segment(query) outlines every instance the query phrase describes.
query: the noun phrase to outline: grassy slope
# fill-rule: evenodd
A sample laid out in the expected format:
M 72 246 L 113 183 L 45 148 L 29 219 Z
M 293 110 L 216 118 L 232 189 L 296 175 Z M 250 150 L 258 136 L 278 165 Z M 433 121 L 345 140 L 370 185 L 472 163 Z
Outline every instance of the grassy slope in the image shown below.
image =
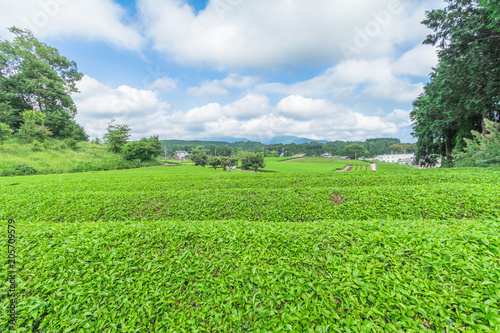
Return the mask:
M 32 331 L 44 327 L 47 332 L 63 331 L 182 332 L 272 331 L 278 328 L 296 332 L 469 331 L 500 332 L 500 244 L 499 225 L 500 169 L 482 169 L 414 170 L 340 173 L 319 171 L 315 164 L 307 173 L 280 172 L 262 173 L 229 172 L 190 166 L 9 178 L 0 179 L 0 202 L 6 203 L 0 219 L 14 217 L 17 225 L 18 287 L 20 326 Z M 7 299 L 1 298 L 0 329 L 5 328 Z M 346 202 L 337 206 L 333 205 L 331 194 L 340 194 Z M 1 270 L 0 279 L 6 281 L 6 272 Z
M 75 150 L 68 148 L 64 142 L 55 140 L 49 140 L 42 146 L 40 151 L 33 151 L 33 145 L 29 144 L 25 145 L 11 142 L 0 145 L 0 176 L 9 176 L 23 173 L 22 171 L 16 170 L 16 166 L 23 164 L 36 169 L 38 174 L 46 174 L 76 172 L 98 170 L 111 170 L 135 167 L 134 162 L 127 161 L 120 155 L 109 152 L 105 145 L 99 145 L 80 142 Z

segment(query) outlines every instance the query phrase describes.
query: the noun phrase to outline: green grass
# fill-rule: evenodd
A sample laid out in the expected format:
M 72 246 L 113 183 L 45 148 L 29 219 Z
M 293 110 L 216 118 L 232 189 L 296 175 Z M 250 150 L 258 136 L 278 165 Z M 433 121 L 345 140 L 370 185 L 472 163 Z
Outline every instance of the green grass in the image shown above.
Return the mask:
M 267 332 L 271 331 L 314 332 L 500 332 L 500 204 L 500 169 L 465 168 L 422 170 L 408 168 L 373 172 L 333 172 L 332 163 L 281 162 L 277 159 L 266 159 L 267 169 L 278 172 L 253 173 L 187 166 L 0 178 L 0 193 L 2 230 L 7 230 L 6 219 L 15 218 L 17 235 L 16 253 L 19 332 Z M 6 330 L 8 298 L 7 270 L 0 270 L 3 285 L 0 300 L 0 331 Z M 7 253 L 6 233 L 0 252 Z
M 82 142 L 78 143 L 76 149 L 71 149 L 62 141 L 49 139 L 34 152 L 32 144 L 22 144 L 11 142 L 0 145 L 0 176 L 6 176 L 40 174 L 47 174 L 76 172 L 123 169 L 137 167 L 137 163 L 133 161 L 127 161 L 120 155 L 109 152 L 106 145 L 100 145 Z M 155 161 L 142 164 L 144 165 L 156 165 L 160 163 Z

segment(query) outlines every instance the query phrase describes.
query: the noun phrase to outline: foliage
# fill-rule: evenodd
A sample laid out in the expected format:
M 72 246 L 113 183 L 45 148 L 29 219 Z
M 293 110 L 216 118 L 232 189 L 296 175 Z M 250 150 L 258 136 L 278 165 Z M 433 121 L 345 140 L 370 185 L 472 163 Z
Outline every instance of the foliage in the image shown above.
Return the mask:
M 14 167 L 15 175 L 34 175 L 38 173 L 38 171 L 33 167 L 23 163 L 22 163 L 20 164 L 19 164 Z
M 9 125 L 0 122 L 0 144 L 1 144 L 12 135 L 12 131 Z
M 204 331 L 221 332 L 263 331 L 326 332 L 435 332 L 440 331 L 496 332 L 500 330 L 498 256 L 500 245 L 497 220 L 454 220 L 413 222 L 376 220 L 338 223 L 331 221 L 312 223 L 256 223 L 241 221 L 108 223 L 104 221 L 73 224 L 42 222 L 21 224 L 16 228 L 18 257 L 23 258 L 22 269 L 18 272 L 19 330 L 57 332 L 71 331 L 174 332 Z M 2 311 L 0 316 L 0 330 L 7 327 L 7 311 Z M 5 309 L 9 300 L 4 296 L 0 304 Z M 0 276 L 5 282 L 7 271 L 1 270 Z
M 162 153 L 161 143 L 159 141 L 157 136 L 153 136 L 148 139 L 144 138 L 137 142 L 130 142 L 126 143 L 123 147 L 122 152 L 127 160 L 139 160 L 141 163 L 145 161 L 149 161 L 158 156 Z
M 262 148 L 264 148 L 265 157 L 277 157 L 283 154 L 288 157 L 296 154 L 300 154 L 304 153 L 310 156 L 314 156 L 318 157 L 325 153 L 329 153 L 335 156 L 339 156 L 343 155 L 343 151 L 346 146 L 355 143 L 362 145 L 367 151 L 366 156 L 374 156 L 392 152 L 389 146 L 401 144 L 400 140 L 396 138 L 379 138 L 375 139 L 368 139 L 364 142 L 346 142 L 337 140 L 332 142 L 316 142 L 316 141 L 299 144 L 292 143 L 290 144 L 272 144 L 266 145 L 256 142 L 239 142 L 231 143 L 215 141 L 195 141 L 173 140 L 162 140 L 162 144 L 171 154 L 176 151 L 180 150 L 184 150 L 192 153 L 201 146 L 207 151 L 208 155 L 214 156 L 216 152 L 218 156 L 235 156 L 242 157 L 246 151 L 257 152 L 262 152 Z M 411 148 L 404 147 L 401 149 L 407 149 L 408 152 L 414 152 L 413 144 L 402 144 Z
M 243 155 L 241 162 L 241 168 L 245 170 L 253 170 L 257 172 L 259 168 L 265 168 L 266 164 L 264 162 L 264 158 L 261 153 L 256 153 L 248 152 Z
M 126 160 L 122 155 L 109 152 L 105 145 L 98 145 L 81 142 L 76 145 L 77 141 L 71 138 L 67 139 L 63 141 L 51 138 L 48 138 L 43 144 L 39 143 L 29 145 L 16 143 L 13 139 L 6 142 L 1 146 L 0 171 L 0 176 L 11 176 L 24 174 L 17 171 L 16 166 L 20 164 L 25 164 L 33 167 L 37 170 L 39 174 L 46 174 L 76 172 L 108 170 L 126 169 L 136 167 L 136 164 L 131 161 Z M 164 163 L 155 160 L 141 164 L 144 166 L 159 165 Z
M 42 143 L 49 136 L 53 134 L 44 123 L 46 115 L 39 111 L 31 110 L 26 110 L 21 113 L 21 115 L 23 122 L 19 132 L 21 136 L 25 142 L 31 142 L 34 138 L 38 138 Z
M 446 0 L 450 4 L 444 9 L 434 10 L 427 13 L 427 18 L 423 23 L 434 31 L 423 43 L 439 47 L 439 63 L 431 75 L 431 79 L 420 96 L 414 101 L 411 116 L 414 131 L 413 135 L 417 137 L 417 160 L 425 160 L 434 154 L 442 155 L 451 163 L 453 149 L 459 151 L 465 146 L 464 138 L 470 138 L 471 130 L 484 132 L 483 118 L 500 123 L 500 105 L 498 101 L 500 82 L 500 46 L 498 32 L 488 27 L 491 22 L 491 11 L 471 0 Z
M 355 159 L 364 156 L 366 156 L 367 151 L 366 150 L 362 145 L 358 144 L 350 144 L 344 148 L 343 154 L 348 157 L 352 159 Z
M 130 136 L 129 132 L 131 131 L 130 127 L 125 124 L 116 124 L 114 119 L 108 124 L 107 133 L 103 136 L 103 141 L 108 144 L 109 148 L 112 152 L 120 152 L 122 148 L 127 142 L 127 141 Z
M 191 161 L 195 163 L 195 165 L 205 167 L 208 163 L 208 158 L 209 158 L 205 151 L 201 150 L 199 150 L 192 153 L 191 152 L 190 157 Z
M 480 0 L 480 3 L 485 7 L 491 12 L 489 19 L 492 21 L 489 25 L 490 28 L 495 29 L 500 32 L 500 8 L 498 0 Z M 497 38 L 500 38 L 500 36 L 497 36 Z
M 15 35 L 14 41 L 5 40 L 0 42 L 0 121 L 6 123 L 15 131 L 20 131 L 23 121 L 21 114 L 22 110 L 31 109 L 42 112 L 46 117 L 46 124 L 57 138 L 62 138 L 72 136 L 78 139 L 86 138 L 83 128 L 75 123 L 74 119 L 77 109 L 71 97 L 71 93 L 78 93 L 76 83 L 84 76 L 78 72 L 76 63 L 60 55 L 57 49 L 51 47 L 37 40 L 30 31 L 13 27 L 8 30 Z
M 239 159 L 235 157 L 221 157 L 220 159 L 220 163 L 224 170 L 228 170 L 229 168 L 234 167 L 238 165 Z
M 221 157 L 219 156 L 209 156 L 207 160 L 207 164 L 211 166 L 215 169 L 219 166 L 221 166 Z
M 19 331 L 34 332 L 168 331 L 185 332 L 275 331 L 314 332 L 500 332 L 500 279 L 498 261 L 500 250 L 499 220 L 500 170 L 471 168 L 351 173 L 316 172 L 276 173 L 216 172 L 207 168 L 183 166 L 90 173 L 8 178 L 0 179 L 2 202 L 0 221 L 6 229 L 6 218 L 16 219 L 17 284 Z M 9 298 L 0 299 L 0 330 L 7 330 Z M 7 270 L 0 270 L 0 279 L 7 281 Z M 105 154 L 105 147 L 87 144 Z M 282 165 L 308 165 L 301 163 L 278 162 Z
M 73 150 L 76 150 L 78 148 L 77 145 L 77 140 L 76 140 L 73 138 L 69 138 L 65 140 L 64 141 L 67 146 L 68 147 Z
M 485 119 L 484 121 L 488 134 L 484 135 L 476 131 L 472 131 L 473 139 L 465 139 L 467 145 L 463 152 L 458 152 L 457 155 L 456 162 L 457 166 L 476 166 L 480 167 L 496 165 L 500 167 L 500 133 L 499 124 Z

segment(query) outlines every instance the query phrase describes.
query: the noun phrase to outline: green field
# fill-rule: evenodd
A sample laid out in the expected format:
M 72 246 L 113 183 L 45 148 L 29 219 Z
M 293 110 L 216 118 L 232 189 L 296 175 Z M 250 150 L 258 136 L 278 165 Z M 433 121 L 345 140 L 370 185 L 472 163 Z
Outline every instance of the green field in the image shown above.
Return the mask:
M 282 162 L 278 159 L 266 159 L 268 172 L 254 173 L 187 166 L 66 174 L 0 178 L 0 193 L 2 230 L 6 230 L 6 219 L 16 220 L 17 248 L 19 332 L 335 332 L 500 332 L 500 204 L 500 170 L 475 168 L 422 170 L 405 168 L 373 172 L 335 172 L 335 163 Z M 2 282 L 0 330 L 7 329 L 7 282 Z M 0 279 L 7 281 L 7 271 L 1 270 Z M 2 254 L 8 251 L 4 240 Z

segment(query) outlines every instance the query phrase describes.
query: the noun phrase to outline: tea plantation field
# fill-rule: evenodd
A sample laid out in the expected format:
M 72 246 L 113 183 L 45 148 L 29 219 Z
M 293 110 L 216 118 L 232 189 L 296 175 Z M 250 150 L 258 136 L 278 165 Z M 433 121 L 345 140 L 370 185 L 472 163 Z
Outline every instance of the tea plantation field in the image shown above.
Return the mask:
M 263 173 L 232 172 L 189 166 L 22 177 L 0 178 L 0 218 L 2 225 L 2 255 L 7 259 L 7 219 L 14 219 L 16 227 L 16 247 L 18 332 L 421 332 L 500 332 L 500 169 L 452 169 L 420 170 L 404 168 L 389 171 L 335 172 L 334 164 L 281 162 L 274 158 Z M 8 266 L 1 264 L 0 331 L 8 331 Z

